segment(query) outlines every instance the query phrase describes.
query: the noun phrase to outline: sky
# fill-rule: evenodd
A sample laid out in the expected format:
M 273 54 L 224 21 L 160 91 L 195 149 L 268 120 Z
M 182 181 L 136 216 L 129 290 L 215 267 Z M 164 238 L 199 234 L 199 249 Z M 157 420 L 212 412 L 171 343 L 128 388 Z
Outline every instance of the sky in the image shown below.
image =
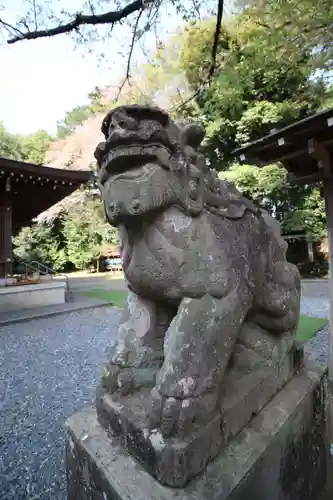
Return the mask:
M 90 55 L 86 49 L 74 50 L 74 44 L 68 36 L 61 35 L 51 38 L 45 38 L 36 40 L 19 42 L 11 45 L 4 43 L 0 46 L 0 66 L 1 70 L 0 85 L 0 119 L 10 133 L 28 134 L 40 129 L 45 129 L 52 135 L 56 133 L 57 122 L 64 118 L 65 112 L 88 101 L 88 93 L 97 85 L 102 86 L 106 84 L 113 85 L 122 77 L 124 57 L 118 54 L 116 39 L 105 48 L 112 60 L 112 71 L 108 64 L 102 65 L 98 62 L 95 55 Z M 25 0 L 11 0 L 10 8 L 6 6 L 0 16 L 4 19 L 10 21 L 15 19 L 21 10 Z M 66 4 L 67 9 L 76 12 L 78 0 L 68 0 Z M 118 39 L 122 38 L 122 27 L 118 33 Z M 175 26 L 169 19 L 165 22 L 171 26 Z
M 108 74 L 99 67 L 93 57 L 74 51 L 63 37 L 18 43 L 8 47 L 0 48 L 0 65 L 1 69 L 0 88 L 0 119 L 11 133 L 29 134 L 41 128 L 48 130 L 51 134 L 55 133 L 57 121 L 63 118 L 66 110 L 70 110 L 77 105 L 87 102 L 87 94 L 98 84 L 108 80 Z

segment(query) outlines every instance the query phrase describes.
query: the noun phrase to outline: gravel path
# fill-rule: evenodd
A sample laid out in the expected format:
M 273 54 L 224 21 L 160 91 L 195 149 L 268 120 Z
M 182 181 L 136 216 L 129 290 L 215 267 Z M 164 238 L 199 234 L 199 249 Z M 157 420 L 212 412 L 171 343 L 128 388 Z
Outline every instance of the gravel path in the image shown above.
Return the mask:
M 96 384 L 99 377 L 100 367 L 114 338 L 120 313 L 118 309 L 105 307 L 12 325 L 0 328 L 0 500 L 66 500 L 66 483 L 63 462 L 65 445 L 64 422 L 67 417 L 93 403 Z M 320 284 L 316 287 L 312 284 L 310 294 L 308 289 L 303 290 L 301 313 L 312 316 L 327 317 L 328 309 L 327 295 Z M 311 342 L 312 348 L 317 351 L 323 361 L 328 358 L 328 328 L 324 328 Z
M 94 399 L 95 386 L 99 377 L 100 367 L 114 338 L 120 310 L 106 307 L 17 324 L 0 328 L 0 500 L 66 500 L 65 473 L 63 463 L 65 440 L 63 425 L 66 418 L 86 406 L 90 406 Z
M 318 282 L 303 283 L 302 289 L 301 314 L 306 316 L 310 316 L 328 318 L 329 312 L 328 289 L 327 282 L 322 283 Z M 327 325 L 317 333 L 317 335 L 310 340 L 304 350 L 310 349 L 322 363 L 327 363 L 329 358 L 329 326 Z

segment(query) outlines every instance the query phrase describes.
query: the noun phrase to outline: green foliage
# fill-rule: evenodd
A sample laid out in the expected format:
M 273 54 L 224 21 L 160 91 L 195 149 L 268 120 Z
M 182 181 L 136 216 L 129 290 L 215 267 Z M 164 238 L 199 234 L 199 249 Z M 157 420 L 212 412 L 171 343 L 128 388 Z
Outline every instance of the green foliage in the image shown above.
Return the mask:
M 201 87 L 204 72 L 197 68 L 207 65 L 210 54 L 208 41 L 213 38 L 214 26 L 213 21 L 206 21 L 190 26 L 183 34 L 184 44 L 181 57 L 182 67 L 194 90 L 201 88 L 197 99 L 199 110 L 192 114 L 203 121 L 207 129 L 205 148 L 211 162 L 218 170 L 225 169 L 233 159 L 230 153 L 238 145 L 261 136 L 276 126 L 282 126 L 304 117 L 318 108 L 324 95 L 325 90 L 323 81 L 310 79 L 312 69 L 309 53 L 301 47 L 290 49 L 287 53 L 285 48 L 273 43 L 263 51 L 263 44 L 266 39 L 265 28 L 254 22 L 244 15 L 240 15 L 225 25 L 221 35 L 217 60 L 218 64 L 211 86 L 205 90 Z
M 79 269 L 84 269 L 100 258 L 103 245 L 117 242 L 117 231 L 110 226 L 106 220 L 100 199 L 93 196 L 91 192 L 87 191 L 84 202 L 63 215 L 62 220 L 51 223 L 43 222 L 22 229 L 14 239 L 14 253 L 18 258 L 27 262 L 37 261 L 49 266 L 55 271 L 59 271 L 69 266 Z
M 227 171 L 220 173 L 220 177 L 228 180 L 234 182 L 236 186 L 247 198 L 251 199 L 259 206 L 273 215 L 283 224 L 286 216 L 297 206 L 299 195 L 298 188 L 293 188 L 288 184 L 287 177 L 287 171 L 279 165 L 272 165 L 262 168 L 246 165 L 234 165 Z
M 181 32 L 177 32 L 158 47 L 158 48 L 153 56 L 147 64 L 143 65 L 139 74 L 138 86 L 142 92 L 141 96 L 136 96 L 137 102 L 144 102 L 159 106 L 166 109 L 171 110 L 175 108 L 189 97 L 191 92 L 189 84 L 182 69 L 180 60 L 183 41 Z M 181 115 L 184 116 L 184 108 Z M 175 114 L 175 118 L 179 117 Z
M 36 164 L 44 164 L 46 155 L 52 139 L 49 135 L 45 130 L 40 130 L 35 133 L 21 139 L 22 141 L 22 160 L 28 162 Z
M 324 202 L 319 189 L 309 186 L 303 189 L 299 187 L 289 185 L 287 178 L 287 171 L 280 165 L 270 165 L 263 168 L 247 165 L 233 165 L 229 170 L 220 173 L 220 177 L 228 180 L 234 182 L 237 188 L 247 197 L 253 200 L 257 205 L 266 210 L 277 218 L 282 224 L 282 230 L 286 233 L 298 233 L 306 230 L 307 235 L 319 240 L 326 235 L 326 222 Z
M 247 197 L 253 200 L 259 206 L 271 213 L 277 212 L 284 202 L 288 193 L 287 172 L 278 165 L 271 165 L 264 168 L 260 168 L 248 165 L 235 165 L 227 171 L 220 173 L 220 177 L 228 180 L 234 182 L 237 188 Z
M 86 292 L 81 292 L 80 295 L 81 295 L 96 299 L 108 301 L 117 307 L 123 308 L 125 305 L 128 293 L 127 291 L 116 291 L 101 289 L 94 289 Z
M 158 47 L 149 64 L 143 65 L 117 103 L 153 103 L 172 110 L 172 116 L 181 121 L 191 118 L 204 124 L 207 132 L 203 148 L 209 163 L 230 180 L 248 197 L 277 217 L 286 233 L 304 231 L 315 238 L 321 238 L 326 232 L 324 204 L 319 189 L 307 186 L 302 188 L 289 185 L 286 170 L 279 165 L 273 165 L 263 168 L 235 164 L 231 152 L 236 147 L 263 136 L 271 130 L 288 124 L 319 110 L 333 106 L 332 91 L 316 69 L 332 69 L 333 3 L 329 0 L 318 2 L 314 0 L 254 0 L 247 2 L 241 13 L 223 24 L 218 44 L 217 63 L 210 87 L 207 83 L 207 72 L 211 63 L 211 52 L 216 20 L 212 18 L 197 22 L 190 21 L 185 29 L 178 31 Z M 85 204 L 64 215 L 61 226 L 54 232 L 34 226 L 21 235 L 22 252 L 28 255 L 38 252 L 39 260 L 71 262 L 78 268 L 84 268 L 98 259 L 103 243 L 116 241 L 116 233 L 107 223 L 99 201 L 87 194 Z M 0 155 L 19 159 L 34 158 L 36 163 L 41 157 L 48 138 L 39 136 L 24 142 L 20 137 L 8 134 L 0 124 Z M 58 124 L 58 137 L 64 138 L 93 114 L 104 112 L 116 103 L 106 106 L 102 90 L 97 87 L 89 94 L 90 103 L 76 107 L 67 113 L 63 121 Z M 174 5 L 183 18 L 189 21 L 193 13 L 178 0 Z M 176 107 L 194 93 L 195 97 L 178 111 Z M 51 249 L 48 241 L 56 241 Z
M 295 0 L 260 0 L 224 25 L 219 42 L 216 70 L 210 87 L 203 85 L 203 80 L 208 68 L 211 46 L 215 23 L 213 19 L 189 25 L 182 34 L 183 44 L 181 55 L 182 69 L 196 94 L 196 104 L 189 111 L 192 118 L 201 120 L 206 128 L 206 136 L 203 146 L 210 164 L 219 171 L 223 171 L 223 177 L 233 181 L 242 192 L 260 206 L 276 216 L 282 223 L 282 227 L 285 232 L 305 231 L 315 238 L 322 238 L 326 232 L 324 204 L 318 189 L 311 187 L 302 188 L 289 185 L 286 170 L 279 165 L 273 165 L 261 168 L 245 165 L 235 165 L 232 150 L 239 146 L 260 138 L 271 131 L 303 118 L 319 109 L 326 109 L 333 105 L 332 90 L 325 86 L 325 80 L 317 75 L 314 79 L 313 70 L 318 64 L 316 46 L 307 34 L 307 42 L 291 44 L 287 35 L 290 9 L 285 6 Z M 298 2 L 303 19 L 297 21 L 297 35 L 304 41 L 304 34 L 300 33 L 300 27 L 309 16 Z M 312 7 L 311 16 L 315 16 L 316 1 L 306 0 Z M 267 18 L 266 12 L 276 13 Z M 322 20 L 320 7 L 317 16 Z
M 202 22 L 191 22 L 185 29 L 183 35 L 183 44 L 180 56 L 182 66 L 185 71 L 188 82 L 195 87 L 204 82 L 211 64 L 211 53 L 216 23 L 215 19 L 209 19 Z M 222 67 L 228 51 L 230 48 L 230 39 L 228 31 L 224 28 L 222 28 L 220 37 L 218 42 L 217 59 L 217 66 Z
M 40 164 L 44 163 L 47 151 L 52 140 L 52 139 L 45 130 L 40 130 L 35 133 L 28 136 L 23 136 L 11 134 L 7 132 L 3 124 L 0 122 L 0 157 L 2 157 L 14 160 L 28 162 L 36 164 Z
M 333 86 L 329 86 L 326 91 L 323 99 L 319 109 L 322 110 L 330 109 L 333 108 Z
M 287 214 L 287 215 L 284 221 L 284 229 L 289 232 L 297 232 L 305 230 L 308 235 L 313 237 L 318 240 L 323 239 L 327 234 L 326 217 L 324 200 L 318 188 L 308 188 L 303 191 L 303 195 L 299 201 L 297 208 L 294 212 Z
M 285 100 L 287 101 L 276 103 L 265 101 L 260 101 L 256 102 L 245 110 L 236 126 L 235 142 L 238 144 L 244 144 L 257 139 L 270 132 L 270 130 L 279 123 L 279 128 L 285 124 L 295 121 L 299 118 L 302 104 L 298 102 L 294 102 Z
M 255 22 L 260 24 L 264 29 L 263 35 L 263 49 L 269 48 L 273 46 L 283 47 L 289 57 L 293 57 L 293 51 L 306 50 L 312 53 L 311 61 L 313 68 L 317 68 L 332 69 L 333 45 L 333 3 L 329 0 L 322 0 L 318 1 L 314 0 L 284 0 L 255 0 L 246 3 L 251 5 L 244 9 L 247 17 Z
M 0 123 L 0 157 L 2 157 L 14 160 L 22 160 L 22 145 L 20 141 L 18 136 L 11 134 L 7 132 L 3 124 L 4 123 Z
M 81 269 L 85 268 L 95 261 L 97 261 L 101 255 L 102 244 L 116 242 L 116 230 L 109 225 L 105 217 L 102 205 L 99 199 L 92 198 L 87 200 L 84 207 L 81 206 L 65 215 L 63 219 L 63 224 L 62 233 L 64 238 L 68 260 L 74 264 L 76 268 Z
M 30 227 L 24 227 L 14 239 L 13 237 L 14 251 L 14 255 L 19 258 L 19 259 L 29 263 L 36 261 L 52 267 L 54 271 L 58 271 L 63 268 L 66 261 L 66 255 L 64 250 L 61 246 L 61 241 L 53 224 L 45 223 L 35 224 Z
M 81 125 L 91 116 L 97 113 L 106 111 L 108 106 L 103 101 L 103 97 L 102 90 L 96 86 L 88 95 L 89 103 L 85 105 L 79 105 L 70 110 L 66 112 L 64 119 L 57 123 L 57 139 L 63 139 L 74 132 L 77 126 Z
M 106 111 L 107 107 L 105 103 L 103 101 L 103 96 L 101 88 L 100 89 L 97 85 L 88 95 L 88 96 L 90 100 L 89 110 L 90 114 L 95 114 L 99 112 L 103 112 Z
M 81 106 L 77 106 L 71 110 L 66 113 L 64 120 L 58 122 L 57 127 L 57 136 L 60 140 L 71 134 L 75 130 L 76 126 L 80 125 L 86 120 L 90 113 L 90 107 L 87 105 L 83 105 Z

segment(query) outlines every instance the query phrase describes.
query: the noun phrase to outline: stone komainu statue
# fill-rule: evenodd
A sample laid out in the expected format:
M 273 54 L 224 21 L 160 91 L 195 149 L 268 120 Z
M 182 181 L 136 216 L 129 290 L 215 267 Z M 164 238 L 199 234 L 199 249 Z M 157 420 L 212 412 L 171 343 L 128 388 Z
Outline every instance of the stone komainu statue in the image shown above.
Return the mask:
M 204 137 L 204 129 L 197 124 L 179 128 L 164 111 L 153 107 L 133 105 L 113 109 L 104 120 L 101 128 L 106 141 L 98 145 L 95 154 L 99 169 L 100 187 L 108 221 L 119 229 L 123 267 L 129 291 L 117 338 L 97 392 L 97 411 L 101 425 L 118 435 L 126 449 L 133 455 L 160 481 L 171 486 L 182 486 L 202 470 L 222 449 L 281 388 L 295 372 L 294 337 L 299 317 L 300 280 L 297 268 L 286 261 L 286 243 L 281 237 L 278 223 L 241 195 L 231 183 L 219 180 L 214 172 L 208 169 L 198 149 Z

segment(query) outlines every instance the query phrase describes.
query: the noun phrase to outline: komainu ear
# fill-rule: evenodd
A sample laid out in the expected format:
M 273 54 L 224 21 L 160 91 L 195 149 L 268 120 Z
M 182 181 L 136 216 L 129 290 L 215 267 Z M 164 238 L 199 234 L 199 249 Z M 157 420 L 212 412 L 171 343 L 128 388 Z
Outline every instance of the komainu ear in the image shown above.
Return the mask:
M 193 216 L 197 216 L 202 212 L 204 203 L 203 192 L 204 194 L 204 178 L 203 171 L 198 169 L 195 165 L 189 165 L 187 169 L 187 182 L 185 202 L 185 206 L 187 211 Z
M 205 129 L 199 124 L 190 124 L 186 126 L 185 126 L 182 131 L 181 133 L 182 139 L 183 144 L 191 146 L 193 149 L 197 150 L 199 147 L 205 136 Z

